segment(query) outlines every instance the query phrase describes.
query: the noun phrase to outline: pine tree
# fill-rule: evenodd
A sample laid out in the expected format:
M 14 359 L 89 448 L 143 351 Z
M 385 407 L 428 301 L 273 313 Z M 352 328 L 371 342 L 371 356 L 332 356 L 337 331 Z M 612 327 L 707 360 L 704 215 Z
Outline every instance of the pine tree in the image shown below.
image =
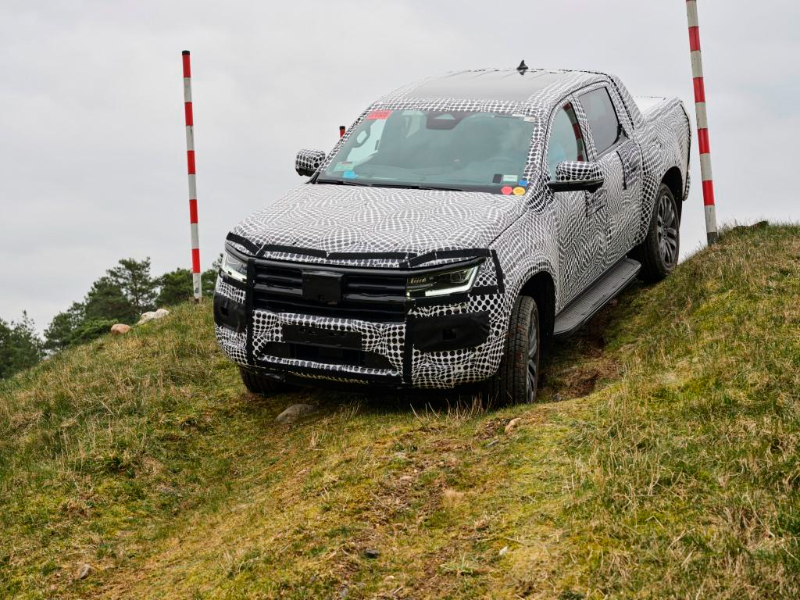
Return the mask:
M 94 282 L 84 301 L 84 321 L 95 320 L 112 320 L 128 324 L 132 324 L 139 317 L 139 312 L 126 295 L 120 285 L 108 276 L 104 276 Z
M 159 307 L 171 306 L 189 300 L 192 296 L 192 272 L 188 269 L 179 268 L 164 274 L 158 280 L 160 290 L 155 304 Z
M 9 377 L 15 373 L 32 366 L 39 362 L 43 356 L 43 343 L 36 332 L 34 322 L 28 317 L 27 312 L 23 312 L 22 321 L 7 323 L 0 318 L 0 379 Z
M 157 281 L 152 278 L 150 272 L 150 257 L 138 262 L 132 258 L 120 260 L 117 267 L 113 267 L 107 271 L 107 277 L 120 288 L 138 315 L 144 312 L 153 310 L 157 292 Z
M 59 313 L 55 316 L 48 327 L 45 331 L 45 349 L 52 351 L 59 351 L 69 346 L 72 342 L 73 336 L 85 319 L 85 307 L 83 303 L 74 302 L 67 311 Z

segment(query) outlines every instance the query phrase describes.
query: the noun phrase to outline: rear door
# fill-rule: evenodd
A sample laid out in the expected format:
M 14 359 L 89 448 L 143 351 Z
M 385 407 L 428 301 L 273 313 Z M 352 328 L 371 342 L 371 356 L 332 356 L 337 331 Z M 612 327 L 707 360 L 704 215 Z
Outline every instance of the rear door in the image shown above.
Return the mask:
M 588 123 L 589 151 L 591 159 L 601 164 L 606 183 L 593 197 L 592 202 L 598 221 L 602 221 L 606 239 L 606 251 L 601 270 L 605 270 L 626 255 L 630 249 L 639 224 L 641 205 L 642 158 L 638 144 L 630 138 L 626 129 L 630 127 L 628 119 L 621 113 L 624 109 L 621 104 L 612 100 L 616 93 L 603 86 L 578 95 L 578 104 Z
M 606 238 L 606 254 L 603 261 L 603 271 L 611 266 L 627 254 L 631 247 L 638 228 L 641 208 L 642 170 L 642 156 L 637 143 L 630 138 L 627 130 L 631 125 L 621 101 L 613 102 L 617 94 L 604 85 L 578 95 L 579 110 L 587 118 L 590 158 L 601 165 L 606 184 L 596 192 L 593 202 L 598 221 L 603 221 Z

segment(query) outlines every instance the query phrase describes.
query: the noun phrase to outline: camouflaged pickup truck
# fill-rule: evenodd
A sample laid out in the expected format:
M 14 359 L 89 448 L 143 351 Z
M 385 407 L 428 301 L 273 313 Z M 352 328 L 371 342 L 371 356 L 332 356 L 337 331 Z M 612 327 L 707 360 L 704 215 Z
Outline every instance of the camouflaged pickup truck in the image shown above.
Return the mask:
M 240 366 L 244 383 L 253 392 L 268 393 L 287 383 L 451 389 L 463 386 L 480 390 L 498 403 L 533 401 L 536 397 L 541 353 L 550 338 L 569 336 L 637 276 L 653 282 L 668 275 L 678 261 L 681 207 L 689 189 L 690 122 L 679 99 L 633 99 L 618 78 L 603 73 L 528 69 L 523 63 L 517 69 L 456 72 L 408 85 L 368 106 L 330 153 L 302 149 L 296 158 L 296 171 L 310 179 L 244 220 L 228 235 L 214 302 L 217 340 L 226 354 Z

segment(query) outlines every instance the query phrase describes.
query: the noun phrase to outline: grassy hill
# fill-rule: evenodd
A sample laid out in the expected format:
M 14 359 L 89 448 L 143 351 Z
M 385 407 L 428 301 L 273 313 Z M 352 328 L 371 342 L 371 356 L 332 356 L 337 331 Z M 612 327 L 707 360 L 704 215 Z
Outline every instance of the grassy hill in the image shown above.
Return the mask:
M 235 369 L 215 347 L 210 307 L 182 306 L 166 319 L 66 352 L 0 386 L 0 597 L 41 598 L 470 598 L 797 598 L 800 591 L 800 226 L 774 226 L 726 232 L 718 245 L 689 259 L 663 284 L 628 291 L 577 339 L 557 347 L 546 369 L 542 403 L 487 412 L 467 399 L 377 398 L 308 390 L 263 400 L 245 393 Z M 318 403 L 322 410 L 289 427 L 273 422 L 277 413 L 296 401 Z

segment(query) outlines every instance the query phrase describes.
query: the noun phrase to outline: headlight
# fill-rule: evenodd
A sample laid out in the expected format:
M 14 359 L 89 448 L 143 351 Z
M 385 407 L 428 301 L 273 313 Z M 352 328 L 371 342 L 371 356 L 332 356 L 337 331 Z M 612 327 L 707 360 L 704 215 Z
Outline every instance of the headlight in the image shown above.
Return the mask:
M 445 269 L 409 277 L 407 283 L 407 298 L 442 296 L 469 291 L 472 287 L 483 263 L 473 264 L 468 266 L 456 265 L 450 269 Z
M 240 282 L 245 282 L 247 278 L 247 264 L 246 260 L 232 253 L 227 247 L 224 252 L 221 268 L 222 273 Z

